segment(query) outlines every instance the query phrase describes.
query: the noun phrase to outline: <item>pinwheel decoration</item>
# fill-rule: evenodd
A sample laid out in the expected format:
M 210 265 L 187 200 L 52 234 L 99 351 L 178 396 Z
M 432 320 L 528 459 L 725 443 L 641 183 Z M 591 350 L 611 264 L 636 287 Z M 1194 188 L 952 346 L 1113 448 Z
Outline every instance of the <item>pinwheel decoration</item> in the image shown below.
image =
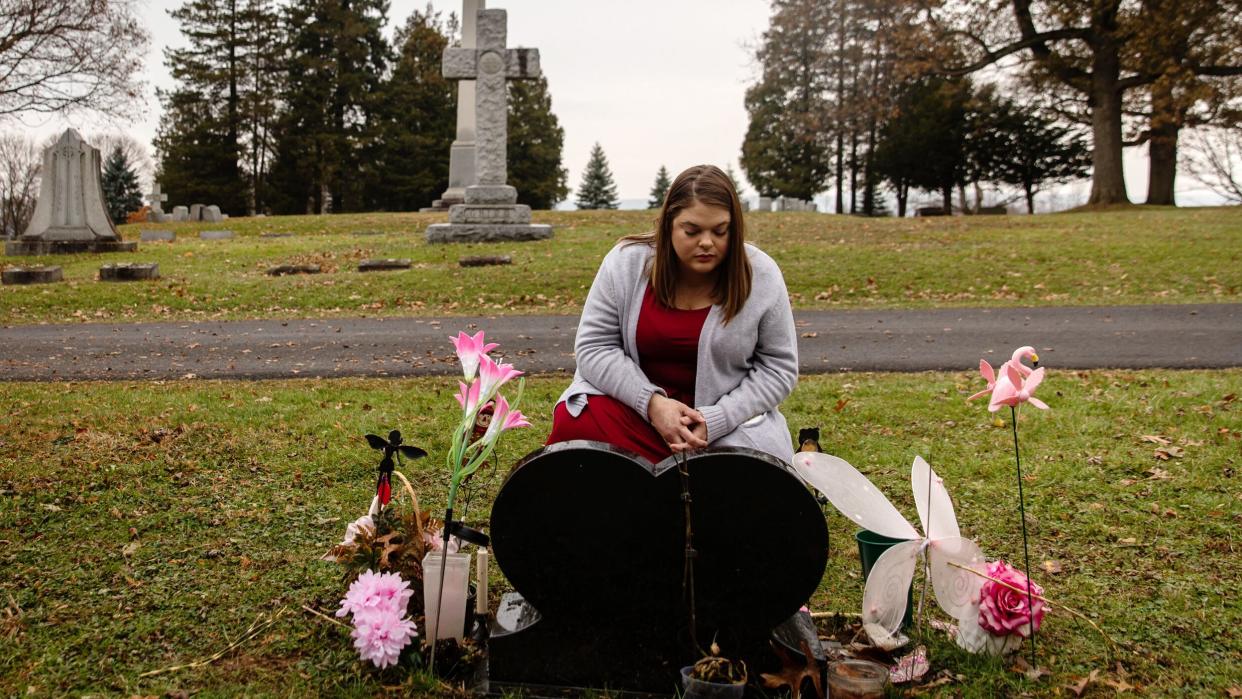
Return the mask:
M 381 461 L 378 467 L 379 474 L 376 489 L 376 493 L 380 506 L 387 506 L 391 499 L 391 477 L 396 465 L 394 459 L 398 454 L 410 459 L 417 459 L 427 456 L 427 452 L 415 446 L 403 444 L 401 433 L 397 430 L 392 430 L 389 434 L 387 439 L 374 434 L 366 434 L 365 437 L 372 449 L 381 450 L 383 454 Z
M 911 484 L 923 533 L 915 529 L 871 482 L 845 460 L 824 453 L 802 452 L 795 455 L 794 468 L 803 479 L 824 494 L 836 509 L 856 524 L 883 536 L 905 540 L 885 551 L 875 563 L 865 583 L 862 614 L 864 628 L 877 646 L 889 648 L 899 645 L 899 627 L 906 610 L 907 598 L 919 555 L 925 555 L 925 565 L 939 606 L 960 623 L 977 625 L 983 580 L 980 576 L 987 564 L 982 552 L 974 542 L 961 536 L 951 500 L 941 479 L 921 457 L 915 457 L 911 472 Z

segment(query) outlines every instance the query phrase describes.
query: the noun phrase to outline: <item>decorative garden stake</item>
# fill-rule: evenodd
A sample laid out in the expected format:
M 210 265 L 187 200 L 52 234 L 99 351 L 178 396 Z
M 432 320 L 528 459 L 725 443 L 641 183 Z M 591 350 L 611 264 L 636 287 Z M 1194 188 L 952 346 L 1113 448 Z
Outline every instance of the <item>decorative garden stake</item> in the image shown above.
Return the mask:
M 1045 370 L 1038 367 L 1039 358 L 1032 346 L 1024 346 L 1015 350 L 1010 360 L 1001 366 L 999 372 L 993 374 L 991 366 L 984 360 L 980 360 L 980 372 L 987 382 L 987 387 L 982 391 L 971 396 L 967 400 L 990 394 L 989 411 L 996 412 L 1003 406 L 1010 407 L 1019 499 L 1025 570 L 1030 571 L 1029 546 L 1025 515 L 1024 495 L 1020 461 L 1020 453 L 1018 433 L 1018 407 L 1023 403 L 1028 403 L 1040 409 L 1048 409 L 1047 405 L 1032 395 L 1043 379 Z M 1030 614 L 1029 629 L 1031 644 L 1031 666 L 1036 666 L 1036 615 Z M 1033 609 L 1035 594 L 1032 581 L 1026 577 L 1027 609 Z M 1029 357 L 1034 368 L 1027 367 L 1020 361 L 1025 357 Z
M 524 379 L 519 382 L 518 394 L 512 405 L 498 392 L 503 385 L 523 374 L 510 364 L 497 364 L 487 353 L 498 347 L 498 343 L 486 343 L 481 331 L 472 336 L 462 332 L 451 338 L 462 367 L 464 382 L 459 382 L 459 392 L 456 398 L 462 409 L 462 416 L 453 434 L 453 442 L 445 459 L 451 476 L 446 508 L 442 551 L 448 552 L 450 535 L 464 530 L 463 524 L 453 521 L 453 509 L 457 493 L 462 481 L 480 468 L 492 454 L 502 433 L 510 429 L 526 427 L 530 424 L 517 408 L 524 390 Z M 436 645 L 439 634 L 440 606 L 443 601 L 444 578 L 447 565 L 442 563 L 440 570 L 440 584 L 436 604 L 437 616 L 433 632 L 429 667 L 434 670 Z M 479 413 L 490 404 L 493 412 L 488 428 L 481 437 L 475 438 L 473 432 Z
M 417 447 L 403 444 L 401 433 L 397 430 L 392 430 L 386 440 L 382 437 L 372 434 L 364 435 L 372 449 L 382 450 L 383 454 L 378 470 L 379 474 L 377 482 L 376 493 L 381 507 L 387 506 L 391 499 L 391 475 L 395 469 L 394 456 L 398 459 L 403 455 L 410 459 L 418 459 L 426 456 L 427 452 Z
M 978 623 L 982 582 L 969 571 L 982 572 L 986 564 L 983 554 L 974 541 L 961 537 L 951 501 L 942 480 L 921 457 L 915 457 L 911 472 L 911 485 L 924 534 L 920 534 L 870 481 L 847 462 L 835 456 L 813 452 L 796 453 L 793 464 L 799 476 L 827 496 L 834 507 L 853 522 L 882 536 L 905 540 L 887 549 L 874 563 L 865 583 L 862 614 L 864 628 L 877 646 L 890 650 L 901 644 L 899 630 L 907 605 L 907 598 L 920 552 L 927 557 L 932 585 L 939 607 L 962 624 Z

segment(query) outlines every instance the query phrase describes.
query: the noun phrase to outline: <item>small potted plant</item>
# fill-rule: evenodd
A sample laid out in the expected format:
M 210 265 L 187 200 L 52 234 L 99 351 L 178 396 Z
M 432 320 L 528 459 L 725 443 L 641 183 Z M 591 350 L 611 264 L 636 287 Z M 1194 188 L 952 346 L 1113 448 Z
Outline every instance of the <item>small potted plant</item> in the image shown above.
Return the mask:
M 684 667 L 681 671 L 685 699 L 702 698 L 739 699 L 743 696 L 748 679 L 748 672 L 743 660 L 734 661 L 720 655 L 721 649 L 714 640 L 710 647 L 710 654 L 704 656 L 693 665 Z

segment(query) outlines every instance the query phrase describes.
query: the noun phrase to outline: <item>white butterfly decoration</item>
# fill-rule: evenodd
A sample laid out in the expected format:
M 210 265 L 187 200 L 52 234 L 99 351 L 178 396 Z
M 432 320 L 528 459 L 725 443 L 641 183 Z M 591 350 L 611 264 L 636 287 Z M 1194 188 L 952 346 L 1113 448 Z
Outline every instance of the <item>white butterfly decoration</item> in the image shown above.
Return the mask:
M 824 494 L 841 513 L 860 526 L 883 536 L 905 540 L 885 551 L 874 564 L 866 581 L 863 598 L 862 619 L 867 633 L 879 647 L 892 648 L 902 643 L 898 629 L 906 610 L 907 598 L 919 554 L 925 552 L 936 600 L 944 611 L 959 622 L 958 644 L 975 653 L 990 644 L 991 636 L 979 626 L 980 592 L 984 580 L 963 567 L 983 573 L 987 565 L 983 553 L 973 541 L 961 537 L 951 501 L 942 480 L 921 457 L 916 457 L 912 466 L 911 483 L 923 534 L 914 528 L 870 481 L 845 460 L 824 453 L 803 452 L 795 455 L 794 468 L 802 478 Z

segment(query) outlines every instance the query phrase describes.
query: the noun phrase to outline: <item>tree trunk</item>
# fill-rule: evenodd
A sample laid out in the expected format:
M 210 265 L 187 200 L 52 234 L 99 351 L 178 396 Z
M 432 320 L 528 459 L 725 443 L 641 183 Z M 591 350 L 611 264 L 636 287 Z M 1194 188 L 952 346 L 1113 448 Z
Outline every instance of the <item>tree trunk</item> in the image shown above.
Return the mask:
M 1147 198 L 1145 204 L 1173 206 L 1175 202 L 1174 188 L 1177 164 L 1177 145 L 1181 119 L 1174 101 L 1171 84 L 1161 79 L 1152 84 L 1149 151 L 1149 177 Z
M 850 213 L 853 214 L 857 213 L 857 185 L 859 169 L 859 165 L 857 156 L 858 146 L 858 136 L 856 128 L 851 133 L 850 172 L 850 184 L 851 188 L 850 199 Z
M 942 190 L 943 198 L 943 206 L 945 215 L 953 215 L 952 196 L 952 183 L 945 183 Z
M 839 0 L 837 10 L 838 17 L 837 48 L 837 65 L 836 69 L 837 85 L 836 97 L 837 103 L 837 113 L 836 126 L 837 130 L 836 141 L 837 162 L 836 167 L 836 187 L 835 210 L 838 215 L 844 213 L 844 141 L 845 121 L 843 117 L 844 111 L 842 107 L 845 97 L 845 27 L 846 19 L 845 0 Z
M 1034 207 L 1034 196 L 1033 185 L 1027 182 L 1024 186 L 1025 196 L 1028 206 L 1028 215 L 1034 215 L 1035 212 Z
M 1122 131 L 1122 93 L 1118 86 L 1120 67 L 1117 45 L 1107 38 L 1096 50 L 1093 57 L 1092 83 L 1089 99 L 1092 114 L 1093 158 L 1092 190 L 1088 201 L 1088 205 L 1129 204 L 1124 177 L 1122 161 L 1123 150 Z
M 959 208 L 963 215 L 971 213 L 967 203 L 965 186 L 962 182 L 958 184 Z
M 898 218 L 904 218 L 906 213 L 909 189 L 908 186 L 902 183 L 898 183 L 895 188 L 898 204 Z

